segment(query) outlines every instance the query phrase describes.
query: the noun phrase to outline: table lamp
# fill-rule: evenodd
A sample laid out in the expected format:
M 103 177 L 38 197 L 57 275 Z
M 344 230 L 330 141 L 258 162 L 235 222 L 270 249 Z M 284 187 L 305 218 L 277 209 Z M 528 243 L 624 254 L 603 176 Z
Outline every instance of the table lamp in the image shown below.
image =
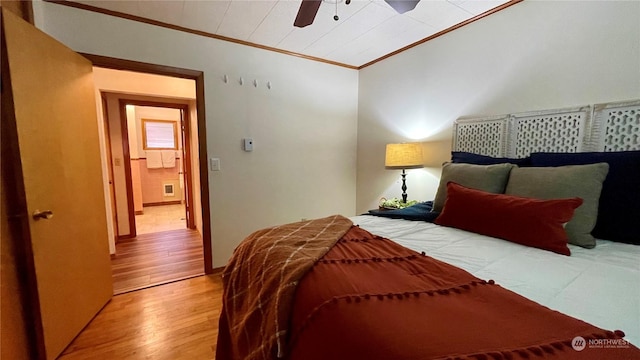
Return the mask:
M 424 162 L 423 158 L 422 145 L 421 143 L 401 143 L 399 144 L 387 144 L 386 146 L 385 165 L 386 169 L 402 169 L 402 188 L 403 192 L 402 194 L 403 202 L 406 203 L 407 199 L 407 195 L 406 176 L 405 169 L 424 168 Z

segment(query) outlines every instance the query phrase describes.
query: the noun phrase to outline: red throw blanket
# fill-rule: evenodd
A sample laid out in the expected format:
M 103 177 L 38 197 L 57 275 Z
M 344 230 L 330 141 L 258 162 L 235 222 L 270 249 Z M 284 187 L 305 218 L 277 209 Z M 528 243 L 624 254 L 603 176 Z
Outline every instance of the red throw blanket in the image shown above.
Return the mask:
M 607 331 L 549 309 L 505 289 L 490 281 L 481 280 L 463 270 L 408 249 L 357 227 L 352 227 L 306 274 L 299 283 L 291 309 L 277 309 L 286 318 L 278 321 L 286 326 L 276 333 L 288 341 L 280 354 L 291 360 L 359 359 L 373 360 L 446 359 L 640 359 L 640 350 L 622 339 L 623 333 Z M 247 303 L 249 313 L 233 314 L 228 295 L 232 293 L 240 294 L 234 301 L 246 301 L 240 287 L 231 292 L 227 288 L 229 281 L 225 278 L 225 298 L 218 343 L 218 360 L 235 359 L 276 359 L 277 354 L 272 331 L 265 332 L 265 318 Z M 230 322 L 227 318 L 252 318 L 255 324 L 247 326 L 235 338 L 227 336 Z M 572 341 L 585 346 L 582 351 L 573 350 Z M 280 273 L 282 260 L 276 260 L 275 272 Z M 225 273 L 233 274 L 231 262 Z M 278 294 L 264 294 L 267 300 Z M 251 274 L 256 278 L 262 276 L 259 272 Z
M 216 359 L 220 360 L 231 359 L 245 360 L 262 359 L 273 359 L 284 355 L 291 305 L 298 282 L 303 276 L 353 225 L 351 221 L 343 216 L 336 215 L 321 219 L 283 225 L 257 231 L 244 240 L 234 252 L 222 275 L 224 288 L 223 301 L 223 309 L 220 317 Z

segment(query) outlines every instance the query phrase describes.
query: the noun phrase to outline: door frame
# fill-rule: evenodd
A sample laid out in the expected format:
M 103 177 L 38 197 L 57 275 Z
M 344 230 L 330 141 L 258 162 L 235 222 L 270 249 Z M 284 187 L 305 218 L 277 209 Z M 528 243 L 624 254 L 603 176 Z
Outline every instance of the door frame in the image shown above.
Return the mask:
M 207 160 L 206 122 L 205 107 L 204 72 L 200 71 L 128 60 L 115 58 L 92 54 L 84 53 L 79 53 L 92 62 L 94 66 L 112 69 L 155 74 L 194 80 L 196 85 L 196 104 L 198 136 L 198 147 L 200 174 L 200 185 L 202 217 L 202 231 L 204 262 L 204 270 L 205 274 L 210 274 L 214 272 L 212 264 L 211 227 L 210 210 L 209 197 L 210 199 Z
M 113 237 L 114 243 L 117 243 L 119 239 L 117 233 L 118 226 L 117 211 L 117 201 L 115 193 L 115 181 L 112 163 L 111 164 L 113 158 L 111 146 L 111 140 L 109 118 L 107 107 L 107 100 L 104 94 L 100 94 L 102 104 L 104 133 L 105 135 L 105 143 L 106 149 L 105 154 L 107 157 L 108 170 L 109 194 L 111 201 L 111 216 L 113 223 L 114 232 Z
M 189 207 L 188 216 L 186 220 L 186 227 L 190 229 L 195 229 L 195 223 L 193 211 L 193 200 L 194 196 L 192 187 L 191 158 L 191 139 L 189 129 L 190 124 L 189 105 L 179 101 L 173 103 L 171 98 L 154 100 L 143 100 L 131 99 L 123 95 L 119 100 L 119 109 L 123 151 L 123 156 L 128 206 L 128 214 L 130 234 L 121 236 L 118 238 L 131 238 L 137 235 L 135 219 L 135 211 L 133 189 L 133 184 L 131 170 L 131 160 L 128 133 L 128 121 L 126 111 L 126 105 L 176 109 L 181 110 L 180 133 L 181 139 L 184 133 L 183 151 L 185 155 L 182 160 L 184 181 L 185 181 L 184 193 L 185 197 L 185 205 Z M 149 99 L 153 99 L 156 97 L 143 95 Z

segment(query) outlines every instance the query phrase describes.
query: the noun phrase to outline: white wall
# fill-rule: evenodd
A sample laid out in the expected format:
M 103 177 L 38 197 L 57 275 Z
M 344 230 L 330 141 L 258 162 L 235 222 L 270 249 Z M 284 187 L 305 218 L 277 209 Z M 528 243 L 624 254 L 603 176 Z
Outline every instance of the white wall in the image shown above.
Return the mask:
M 206 130 L 208 156 L 221 158 L 221 172 L 209 172 L 213 262 L 214 267 L 224 266 L 233 250 L 244 237 L 253 231 L 271 225 L 334 214 L 355 215 L 355 205 L 358 75 L 357 71 L 267 51 L 54 4 L 37 1 L 33 3 L 37 26 L 76 51 L 138 61 L 204 71 L 205 82 Z M 243 152 L 240 139 L 251 136 L 255 143 L 253 152 Z M 230 81 L 226 84 L 221 80 L 226 73 Z M 250 83 L 255 79 L 259 80 L 257 89 Z M 240 76 L 246 80 L 244 86 L 238 83 Z M 268 80 L 273 84 L 270 90 L 265 86 Z
M 384 170 L 384 145 L 391 142 L 424 141 L 428 168 L 408 171 L 407 180 L 409 199 L 433 200 L 439 179 L 441 163 L 449 159 L 452 123 L 457 117 L 469 115 L 491 115 L 558 108 L 640 98 L 640 2 L 595 1 L 591 2 L 525 1 L 362 70 L 359 75 L 357 212 L 375 207 L 380 197 L 400 197 L 399 171 Z

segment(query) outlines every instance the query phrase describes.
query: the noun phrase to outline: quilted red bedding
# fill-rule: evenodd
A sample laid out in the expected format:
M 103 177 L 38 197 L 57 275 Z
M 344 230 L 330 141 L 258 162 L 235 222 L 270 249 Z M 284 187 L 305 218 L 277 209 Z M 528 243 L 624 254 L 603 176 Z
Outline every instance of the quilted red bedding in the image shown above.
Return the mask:
M 406 248 L 354 226 L 344 216 L 332 217 L 267 229 L 251 236 L 238 248 L 223 275 L 225 288 L 217 348 L 217 359 L 267 359 L 286 358 L 294 360 L 337 359 L 541 359 L 640 359 L 640 350 L 626 342 L 621 331 L 607 331 L 549 309 L 505 289 L 491 281 L 478 279 L 465 271 Z M 589 345 L 578 351 L 580 344 Z

